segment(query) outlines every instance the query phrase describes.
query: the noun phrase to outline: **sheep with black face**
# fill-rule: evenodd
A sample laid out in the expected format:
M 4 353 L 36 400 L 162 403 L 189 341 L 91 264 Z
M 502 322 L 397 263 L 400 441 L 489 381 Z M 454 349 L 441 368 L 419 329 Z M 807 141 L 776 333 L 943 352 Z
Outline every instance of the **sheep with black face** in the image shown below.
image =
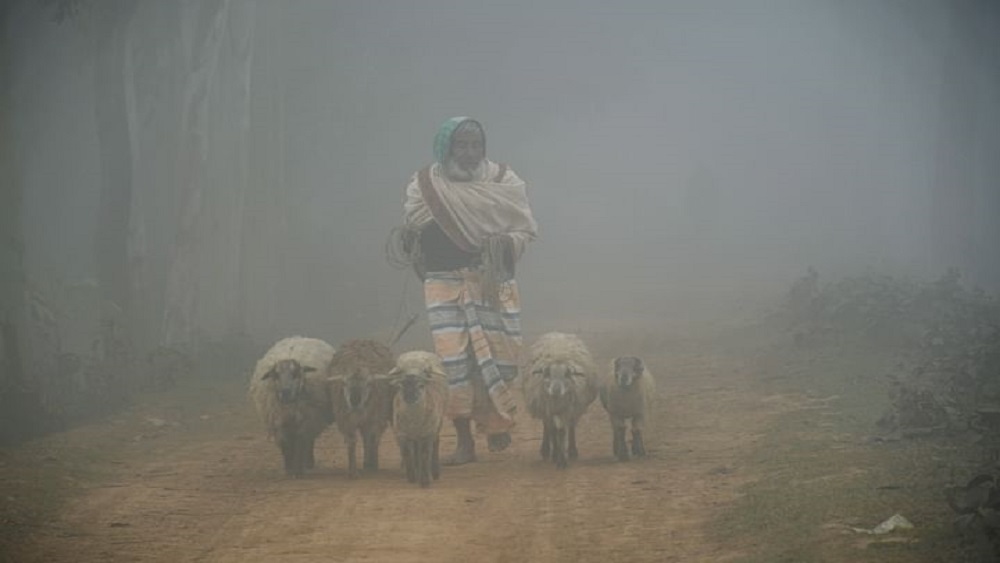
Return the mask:
M 652 412 L 651 404 L 655 393 L 654 381 L 643 360 L 634 356 L 622 356 L 614 359 L 602 383 L 600 391 L 601 402 L 608 414 L 613 432 L 613 454 L 621 461 L 629 461 L 629 449 L 626 437 L 626 432 L 630 421 L 632 438 L 631 454 L 636 457 L 646 456 L 643 434 Z
M 297 477 L 315 465 L 314 450 L 315 440 L 333 420 L 325 377 L 326 369 L 334 354 L 333 347 L 319 339 L 296 336 L 280 340 L 257 363 L 250 382 L 249 395 L 271 438 L 275 440 L 282 454 L 286 474 Z
M 400 355 L 390 376 L 396 391 L 393 401 L 393 426 L 400 449 L 403 465 L 408 481 L 412 483 L 417 482 L 423 487 L 429 486 L 432 479 L 438 479 L 440 474 L 439 452 L 439 433 L 444 419 L 448 393 L 447 378 L 437 354 L 423 351 L 411 351 Z

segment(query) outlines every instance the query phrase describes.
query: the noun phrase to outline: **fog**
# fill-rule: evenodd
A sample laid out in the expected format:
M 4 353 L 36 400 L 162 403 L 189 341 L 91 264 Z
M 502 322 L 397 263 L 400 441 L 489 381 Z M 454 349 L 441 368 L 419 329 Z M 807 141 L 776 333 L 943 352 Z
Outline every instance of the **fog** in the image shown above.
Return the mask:
M 216 2 L 14 2 L 5 19 L 8 121 L 23 202 L 24 267 L 29 283 L 39 287 L 97 284 L 102 192 L 115 172 L 126 169 L 130 312 L 147 346 L 245 331 L 261 342 L 300 332 L 332 340 L 391 333 L 401 313 L 422 310 L 418 284 L 412 273 L 389 267 L 383 247 L 390 230 L 401 222 L 403 190 L 411 174 L 432 160 L 432 138 L 442 120 L 455 115 L 473 115 L 485 125 L 488 158 L 509 164 L 526 182 L 541 234 L 519 266 L 527 331 L 590 320 L 668 317 L 690 303 L 736 304 L 782 288 L 812 265 L 828 278 L 866 271 L 932 277 L 955 265 L 970 283 L 1000 289 L 1000 41 L 1000 9 L 988 2 L 624 2 L 525 2 L 475 6 L 464 2 Z M 405 342 L 427 346 L 426 326 L 418 325 Z M 101 123 L 119 101 L 120 124 Z M 74 9 L 59 22 L 52 15 L 65 3 Z M 187 320 L 171 328 L 171 305 Z M 100 82 L 110 75 L 122 80 L 117 87 Z

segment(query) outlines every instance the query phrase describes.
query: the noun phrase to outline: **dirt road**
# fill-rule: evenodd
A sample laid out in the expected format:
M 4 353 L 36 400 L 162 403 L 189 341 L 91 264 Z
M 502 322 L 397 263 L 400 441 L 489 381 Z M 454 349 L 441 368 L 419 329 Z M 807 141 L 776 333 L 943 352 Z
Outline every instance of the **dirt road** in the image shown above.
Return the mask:
M 647 439 L 650 457 L 622 464 L 612 459 L 608 421 L 598 402 L 592 405 L 579 430 L 581 459 L 564 472 L 538 459 L 540 426 L 522 415 L 510 450 L 499 453 L 479 452 L 479 463 L 443 470 L 442 478 L 426 491 L 405 482 L 390 433 L 382 439 L 382 470 L 354 481 L 346 479 L 343 447 L 335 431 L 325 433 L 318 446 L 317 471 L 297 481 L 283 477 L 278 450 L 266 440 L 236 381 L 216 390 L 203 410 L 184 410 L 166 398 L 136 407 L 124 420 L 104 422 L 69 440 L 86 443 L 88 436 L 117 432 L 131 420 L 143 421 L 149 435 L 130 430 L 121 435 L 133 445 L 120 448 L 103 463 L 109 469 L 62 509 L 57 520 L 32 532 L 16 550 L 15 561 L 214 561 L 375 561 L 413 562 L 638 561 L 661 562 L 726 561 L 747 555 L 738 543 L 716 541 L 709 524 L 738 499 L 741 487 L 754 477 L 744 460 L 752 458 L 774 417 L 797 407 L 794 402 L 763 397 L 752 383 L 759 376 L 740 354 L 721 354 L 709 343 L 683 342 L 651 337 L 628 351 L 643 355 L 658 379 L 657 416 Z M 444 452 L 452 449 L 455 435 L 449 428 L 443 439 Z M 595 351 L 603 365 L 614 345 Z

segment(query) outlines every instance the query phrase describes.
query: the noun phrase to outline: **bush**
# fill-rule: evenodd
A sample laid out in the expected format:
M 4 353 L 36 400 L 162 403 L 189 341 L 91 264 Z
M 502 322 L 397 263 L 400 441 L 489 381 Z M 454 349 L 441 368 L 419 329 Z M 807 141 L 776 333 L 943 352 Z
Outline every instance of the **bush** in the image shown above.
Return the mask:
M 875 274 L 846 278 L 820 287 L 817 273 L 813 269 L 794 284 L 784 305 L 798 344 L 803 345 L 824 341 L 888 347 L 910 358 L 910 370 L 902 374 L 890 374 L 892 407 L 879 424 L 888 431 L 923 431 L 945 427 L 989 432 L 992 423 L 984 419 L 984 413 L 1000 410 L 1000 305 L 995 298 L 978 289 L 968 290 L 960 282 L 960 273 L 953 268 L 937 280 L 928 283 Z

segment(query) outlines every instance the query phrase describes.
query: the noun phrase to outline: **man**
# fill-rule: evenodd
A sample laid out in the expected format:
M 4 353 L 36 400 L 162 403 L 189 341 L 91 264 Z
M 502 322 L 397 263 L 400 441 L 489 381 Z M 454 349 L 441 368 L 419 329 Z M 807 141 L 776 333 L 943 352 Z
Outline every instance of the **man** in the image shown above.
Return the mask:
M 425 300 L 436 353 L 440 356 L 448 374 L 450 393 L 447 414 L 453 421 L 457 435 L 456 451 L 443 463 L 455 465 L 476 461 L 472 422 L 487 435 L 490 451 L 501 451 L 509 445 L 515 407 L 511 384 L 517 375 L 521 342 L 519 297 L 513 267 L 538 231 L 527 200 L 525 184 L 509 167 L 486 159 L 484 129 L 478 121 L 463 116 L 446 120 L 435 137 L 434 151 L 437 162 L 414 174 L 405 192 L 404 215 L 406 229 L 415 234 L 417 270 L 423 279 Z

